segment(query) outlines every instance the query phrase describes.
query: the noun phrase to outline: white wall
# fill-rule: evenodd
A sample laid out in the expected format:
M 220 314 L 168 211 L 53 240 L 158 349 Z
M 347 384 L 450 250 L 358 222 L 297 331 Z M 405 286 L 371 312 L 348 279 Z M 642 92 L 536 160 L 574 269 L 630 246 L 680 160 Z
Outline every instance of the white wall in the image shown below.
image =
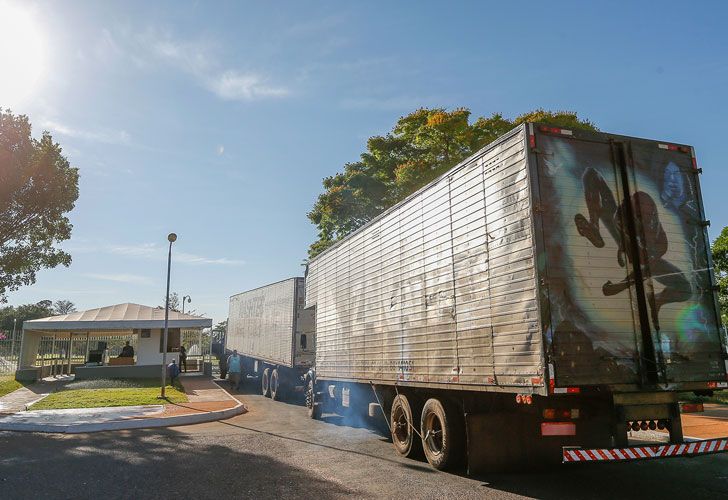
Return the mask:
M 160 343 L 160 338 L 162 334 L 163 330 L 159 329 L 152 329 L 150 338 L 143 338 L 139 337 L 137 346 L 136 357 L 137 357 L 136 364 L 139 365 L 160 365 L 162 362 L 162 354 L 159 347 Z M 174 358 L 178 363 L 178 353 L 167 353 L 167 364 Z

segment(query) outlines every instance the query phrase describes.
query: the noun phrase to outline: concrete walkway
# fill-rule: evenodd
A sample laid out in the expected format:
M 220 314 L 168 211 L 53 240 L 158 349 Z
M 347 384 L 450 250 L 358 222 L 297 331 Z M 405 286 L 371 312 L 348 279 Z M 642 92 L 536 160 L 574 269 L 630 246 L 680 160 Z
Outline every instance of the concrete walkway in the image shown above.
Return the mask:
M 159 405 L 26 411 L 22 402 L 30 398 L 26 392 L 17 395 L 13 408 L 22 408 L 0 416 L 0 430 L 38 432 L 79 433 L 139 428 L 162 427 L 193 424 L 230 418 L 246 412 L 245 406 L 215 384 L 209 377 L 189 375 L 182 377 L 181 381 L 190 402 L 177 404 L 167 403 Z M 28 389 L 29 393 L 34 394 L 34 401 L 43 396 Z M 38 384 L 47 388 L 49 384 Z M 20 389 L 12 394 L 24 391 Z
M 0 397 L 0 415 L 16 413 L 20 411 L 25 411 L 27 407 L 38 401 L 53 392 L 72 379 L 72 377 L 67 377 L 53 378 L 51 377 L 20 388 L 4 396 Z

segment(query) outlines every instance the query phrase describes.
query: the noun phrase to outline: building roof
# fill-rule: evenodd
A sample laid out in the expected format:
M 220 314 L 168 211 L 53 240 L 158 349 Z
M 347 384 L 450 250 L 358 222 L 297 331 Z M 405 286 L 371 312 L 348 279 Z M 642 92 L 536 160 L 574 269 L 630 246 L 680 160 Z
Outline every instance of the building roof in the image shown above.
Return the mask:
M 94 309 L 27 321 L 23 321 L 23 329 L 28 330 L 123 330 L 147 328 L 164 328 L 165 309 L 130 303 L 124 303 Z M 212 327 L 211 319 L 169 310 L 168 328 L 189 328 Z

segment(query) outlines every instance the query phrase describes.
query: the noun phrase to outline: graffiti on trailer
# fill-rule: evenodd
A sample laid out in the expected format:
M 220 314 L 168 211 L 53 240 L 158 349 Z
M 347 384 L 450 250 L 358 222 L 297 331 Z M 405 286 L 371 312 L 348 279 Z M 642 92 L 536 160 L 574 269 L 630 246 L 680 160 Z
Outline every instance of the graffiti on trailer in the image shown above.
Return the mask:
M 653 343 L 663 375 L 669 379 L 682 369 L 682 378 L 694 376 L 690 365 L 706 364 L 719 339 L 711 289 L 706 242 L 702 225 L 695 176 L 690 173 L 691 159 L 653 147 L 633 147 L 633 162 L 624 171 L 613 162 L 612 151 L 607 143 L 571 141 L 543 137 L 540 146 L 544 152 L 539 161 L 539 187 L 543 209 L 542 223 L 547 259 L 539 259 L 540 272 L 548 277 L 548 299 L 550 310 L 544 320 L 544 336 L 552 356 L 563 359 L 561 376 L 575 383 L 589 383 L 595 366 L 610 374 L 614 383 L 633 383 L 639 380 L 637 376 L 643 354 L 639 338 L 638 288 L 643 291 Z

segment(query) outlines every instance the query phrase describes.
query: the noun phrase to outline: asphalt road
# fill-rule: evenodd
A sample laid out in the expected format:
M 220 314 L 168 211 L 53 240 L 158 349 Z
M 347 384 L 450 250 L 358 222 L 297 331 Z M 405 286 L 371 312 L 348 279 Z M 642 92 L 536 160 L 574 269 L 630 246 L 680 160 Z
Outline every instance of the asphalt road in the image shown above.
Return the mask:
M 728 454 L 695 458 L 636 463 L 565 466 L 550 471 L 486 475 L 476 478 L 434 471 L 425 463 L 397 457 L 386 437 L 369 428 L 333 415 L 316 422 L 308 419 L 304 407 L 294 404 L 276 403 L 257 395 L 240 395 L 250 412 L 227 421 L 167 429 L 142 430 L 69 436 L 13 433 L 0 433 L 0 498 L 240 498 L 437 498 L 512 498 L 521 496 L 541 498 L 728 498 Z

